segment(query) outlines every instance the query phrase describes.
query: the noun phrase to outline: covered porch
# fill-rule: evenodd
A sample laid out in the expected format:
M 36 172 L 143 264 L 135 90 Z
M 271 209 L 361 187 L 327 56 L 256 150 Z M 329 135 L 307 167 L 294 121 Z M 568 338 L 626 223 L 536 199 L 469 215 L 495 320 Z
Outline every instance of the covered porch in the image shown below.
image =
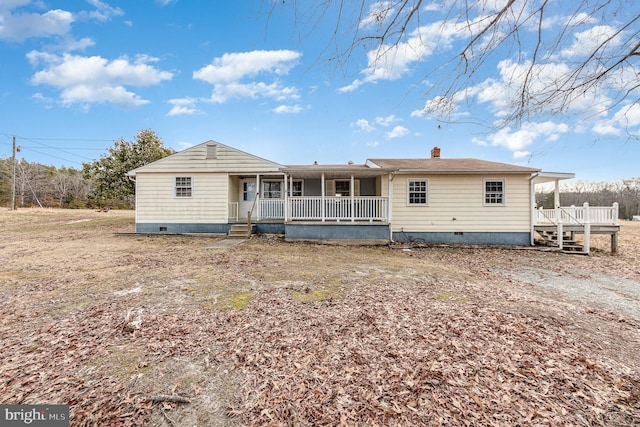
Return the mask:
M 611 235 L 611 253 L 618 253 L 618 235 L 620 227 L 618 220 L 618 202 L 610 206 L 590 206 L 587 202 L 580 206 L 561 206 L 559 184 L 560 180 L 573 178 L 575 174 L 559 173 L 547 173 L 541 172 L 532 179 L 532 185 L 554 183 L 554 208 L 537 208 L 534 200 L 533 204 L 532 221 L 533 226 L 532 239 L 536 232 L 548 244 L 556 247 L 562 251 L 574 251 L 589 255 L 591 247 L 591 235 L 596 234 Z M 582 235 L 582 243 L 578 244 L 576 239 L 577 235 Z
M 386 170 L 369 168 L 363 165 L 313 165 L 282 168 L 282 175 L 268 175 L 242 176 L 237 178 L 238 183 L 231 186 L 236 188 L 229 193 L 238 199 L 229 201 L 229 217 L 231 221 L 274 222 L 332 222 L 336 223 L 377 222 L 388 223 L 390 219 L 389 191 L 390 185 Z

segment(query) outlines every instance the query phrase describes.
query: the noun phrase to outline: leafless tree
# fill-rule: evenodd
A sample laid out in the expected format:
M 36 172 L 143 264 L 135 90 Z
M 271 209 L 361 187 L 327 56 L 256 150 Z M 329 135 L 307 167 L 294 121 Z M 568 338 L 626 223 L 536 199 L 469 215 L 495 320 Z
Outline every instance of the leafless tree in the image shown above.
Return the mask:
M 578 105 L 593 103 L 590 114 L 597 115 L 615 108 L 617 121 L 635 121 L 633 114 L 640 91 L 640 2 L 635 0 L 386 0 L 373 2 L 365 0 L 327 0 L 310 2 L 298 0 L 262 0 L 263 11 L 271 16 L 282 11 L 293 12 L 296 33 L 306 38 L 319 27 L 328 25 L 334 30 L 325 50 L 325 55 L 347 69 L 365 49 L 368 60 L 367 72 L 378 73 L 410 50 L 422 65 L 422 81 L 427 83 L 425 112 L 446 116 L 454 111 L 456 106 L 467 99 L 476 84 L 486 77 L 489 66 L 494 75 L 496 63 L 509 58 L 509 62 L 503 62 L 501 77 L 509 95 L 509 105 L 505 107 L 499 126 L 522 121 L 540 114 L 568 113 Z M 450 53 L 447 60 L 437 64 L 420 60 L 435 50 Z

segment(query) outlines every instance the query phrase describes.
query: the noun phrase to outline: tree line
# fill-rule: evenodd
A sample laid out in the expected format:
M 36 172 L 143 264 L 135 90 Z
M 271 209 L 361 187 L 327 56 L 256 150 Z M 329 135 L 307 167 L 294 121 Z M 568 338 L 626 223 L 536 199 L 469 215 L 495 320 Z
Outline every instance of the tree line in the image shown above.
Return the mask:
M 175 150 L 165 147 L 163 141 L 150 129 L 139 131 L 134 141 L 127 141 L 122 138 L 118 140 L 97 160 L 83 164 L 82 168 L 58 167 L 29 161 L 25 159 L 16 159 L 15 168 L 15 199 L 16 207 L 97 208 L 132 209 L 134 205 L 135 183 L 129 179 L 126 172 L 172 154 Z M 0 158 L 0 205 L 11 208 L 12 158 Z
M 135 201 L 135 183 L 125 174 L 129 171 L 174 153 L 173 149 L 165 147 L 163 142 L 154 131 L 147 129 L 138 132 L 134 141 L 118 140 L 97 160 L 83 164 L 82 168 L 58 167 L 20 159 L 16 161 L 16 207 L 99 208 L 133 209 Z M 632 178 L 627 180 L 595 183 L 591 182 L 577 182 L 568 187 L 561 187 L 560 201 L 563 206 L 580 206 L 586 202 L 593 206 L 610 206 L 616 201 L 619 205 L 619 218 L 630 219 L 635 215 L 640 215 L 640 178 Z M 12 166 L 10 158 L 0 158 L 0 205 L 10 207 Z M 553 208 L 554 198 L 553 191 L 543 191 L 536 193 L 537 207 Z

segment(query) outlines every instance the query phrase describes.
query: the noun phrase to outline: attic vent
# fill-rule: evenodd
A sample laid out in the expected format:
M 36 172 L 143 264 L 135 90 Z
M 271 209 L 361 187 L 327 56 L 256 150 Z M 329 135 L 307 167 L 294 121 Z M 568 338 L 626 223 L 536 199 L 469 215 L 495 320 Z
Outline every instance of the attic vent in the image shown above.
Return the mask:
M 209 159 L 215 159 L 217 156 L 217 145 L 213 144 L 210 144 L 206 146 L 206 158 Z

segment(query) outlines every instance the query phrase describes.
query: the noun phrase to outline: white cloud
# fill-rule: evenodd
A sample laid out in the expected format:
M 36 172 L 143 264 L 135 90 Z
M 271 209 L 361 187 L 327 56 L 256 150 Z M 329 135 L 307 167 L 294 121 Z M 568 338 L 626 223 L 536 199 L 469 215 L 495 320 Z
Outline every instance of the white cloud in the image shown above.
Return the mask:
M 378 147 L 380 144 L 380 142 L 376 140 L 372 141 L 370 141 L 366 143 L 367 146 L 372 147 Z
M 88 57 L 69 54 L 58 55 L 42 52 L 32 51 L 26 55 L 33 66 L 43 65 L 44 69 L 35 73 L 30 81 L 35 85 L 48 85 L 60 90 L 60 100 L 63 105 L 68 106 L 74 104 L 88 105 L 96 103 L 111 103 L 127 107 L 136 107 L 150 102 L 127 90 L 124 86 L 148 86 L 160 83 L 173 77 L 172 73 L 160 70 L 148 64 L 156 59 L 140 55 L 133 62 L 126 57 L 110 60 L 97 56 Z
M 516 151 L 513 153 L 513 157 L 516 159 L 525 158 L 530 156 L 531 154 L 531 152 L 527 151 Z
M 385 23 L 388 19 L 390 15 L 394 13 L 396 9 L 390 1 L 381 1 L 373 3 L 369 6 L 369 10 L 367 14 L 364 18 L 360 20 L 359 25 L 360 28 L 365 28 L 376 25 L 381 25 Z
M 49 97 L 47 97 L 40 93 L 36 93 L 31 97 L 34 99 L 40 102 L 44 105 L 44 108 L 48 109 L 52 108 L 55 103 L 55 100 Z
M 1 0 L 0 5 L 0 40 L 22 42 L 30 38 L 39 38 L 52 37 L 71 38 L 72 24 L 78 21 L 96 20 L 102 22 L 109 21 L 112 17 L 125 15 L 121 8 L 111 6 L 99 0 L 86 0 L 96 10 L 80 11 L 75 14 L 69 11 L 60 9 L 52 9 L 45 12 L 19 11 L 18 8 L 30 6 L 34 8 L 42 8 L 46 6 L 41 2 L 33 2 L 29 0 Z M 67 41 L 64 46 L 73 45 L 74 41 Z
M 607 50 L 619 47 L 621 43 L 620 38 L 615 36 L 618 29 L 607 25 L 594 26 L 585 31 L 579 32 L 574 34 L 574 41 L 572 45 L 566 48 L 561 50 L 560 55 L 565 58 L 571 58 L 582 57 L 591 53 L 607 45 Z
M 194 146 L 194 144 L 193 143 L 180 141 L 178 144 L 183 150 Z
M 355 80 L 349 85 L 339 88 L 340 92 L 351 92 L 365 83 L 375 83 L 381 80 L 397 80 L 410 72 L 413 64 L 424 60 L 438 49 L 449 48 L 454 39 L 468 36 L 468 32 L 463 31 L 464 27 L 462 24 L 438 21 L 418 28 L 409 34 L 408 38 L 393 45 L 383 45 L 367 53 L 368 63 L 367 67 L 361 71 L 365 78 Z
M 110 20 L 112 17 L 124 15 L 124 11 L 118 7 L 113 7 L 99 0 L 85 0 L 90 4 L 96 8 L 96 10 L 90 11 L 83 11 L 78 13 L 78 19 L 94 19 L 98 21 L 103 22 Z
M 386 133 L 385 135 L 387 139 L 392 139 L 399 138 L 405 136 L 409 133 L 409 131 L 406 127 L 402 126 L 395 126 L 392 130 Z
M 246 84 L 236 82 L 225 84 L 215 86 L 210 100 L 215 103 L 223 103 L 234 98 L 256 98 L 261 97 L 272 98 L 278 101 L 282 101 L 290 99 L 298 99 L 299 95 L 297 89 L 293 87 L 285 87 L 277 83 L 268 84 L 261 82 L 254 82 Z
M 640 127 L 640 105 L 634 103 L 632 104 L 624 105 L 614 114 L 612 118 L 599 121 L 593 126 L 593 131 L 602 136 L 620 136 L 626 133 L 630 134 L 634 132 L 634 128 Z M 635 133 L 637 133 L 637 129 L 635 129 Z
M 212 84 L 221 84 L 239 81 L 246 77 L 254 77 L 262 73 L 266 73 L 280 75 L 286 75 L 293 66 L 297 65 L 297 61 L 302 55 L 298 52 L 287 50 L 278 50 L 274 51 L 256 50 L 256 51 L 237 53 L 227 53 L 218 58 L 214 58 L 213 63 L 193 72 L 194 79 L 202 80 Z
M 280 105 L 272 110 L 274 113 L 279 114 L 295 114 L 300 112 L 304 110 L 303 109 L 300 105 Z
M 375 130 L 375 127 L 370 124 L 368 120 L 364 119 L 360 119 L 350 125 L 353 127 L 356 127 L 365 132 L 370 132 Z
M 0 15 L 0 40 L 5 40 L 19 42 L 35 37 L 60 36 L 67 35 L 70 31 L 74 18 L 71 12 L 57 9 L 48 11 L 43 14 L 33 13 L 25 13 L 11 14 L 10 12 Z
M 388 115 L 390 116 L 382 117 L 376 117 L 375 119 L 375 123 L 385 127 L 387 127 L 394 123 L 395 122 L 400 121 L 402 120 L 398 118 L 394 115 Z
M 268 75 L 274 78 L 287 75 L 291 68 L 297 65 L 301 53 L 288 50 L 280 50 L 272 51 L 258 50 L 249 52 L 235 53 L 228 53 L 219 58 L 215 58 L 211 64 L 193 72 L 193 78 L 207 82 L 214 86 L 211 98 L 211 102 L 224 103 L 230 99 L 246 97 L 250 98 L 265 97 L 281 101 L 299 98 L 298 90 L 294 87 L 283 86 L 277 80 L 269 83 L 259 81 L 243 82 L 244 79 L 255 78 L 260 75 Z
M 520 152 L 524 152 L 524 149 L 534 143 L 536 140 L 543 139 L 550 142 L 558 140 L 562 134 L 567 134 L 570 130 L 568 125 L 564 123 L 556 123 L 549 121 L 544 122 L 530 122 L 524 123 L 518 130 L 513 130 L 509 127 L 504 128 L 491 135 L 485 140 L 474 138 L 473 142 L 479 145 L 487 145 L 503 147 L 515 153 Z
M 184 98 L 172 99 L 167 102 L 173 106 L 167 114 L 168 116 L 189 115 L 200 114 L 204 112 L 197 108 L 196 105 L 198 100 L 194 98 Z
M 89 47 L 94 46 L 95 44 L 94 39 L 88 38 L 83 38 L 79 40 L 71 39 L 66 39 L 61 45 L 64 51 L 70 52 L 73 51 L 82 51 Z

